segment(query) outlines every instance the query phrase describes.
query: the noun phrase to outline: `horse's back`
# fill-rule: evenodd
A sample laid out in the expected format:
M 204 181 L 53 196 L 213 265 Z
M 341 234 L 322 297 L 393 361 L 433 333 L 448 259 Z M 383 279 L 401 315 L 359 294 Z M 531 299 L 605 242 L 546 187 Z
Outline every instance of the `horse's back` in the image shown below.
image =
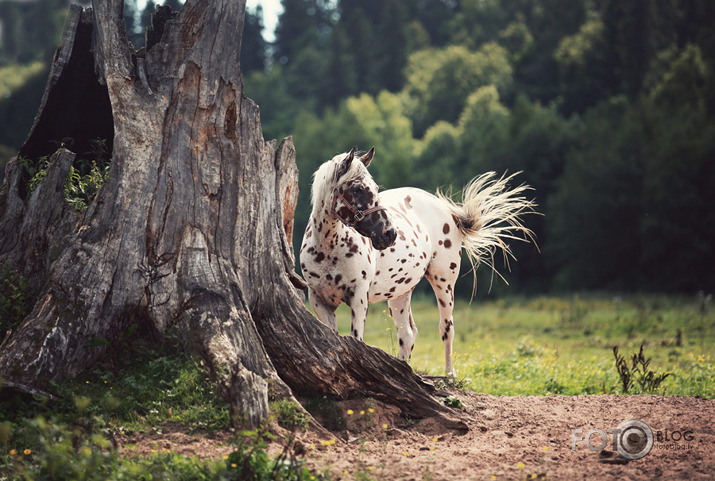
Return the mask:
M 412 187 L 399 188 L 382 191 L 380 194 L 380 201 L 390 210 L 401 213 L 413 222 L 416 220 L 422 223 L 421 228 L 427 228 L 427 232 L 432 233 L 436 233 L 444 229 L 444 222 L 452 223 L 451 213 L 446 203 L 434 195 L 421 189 Z

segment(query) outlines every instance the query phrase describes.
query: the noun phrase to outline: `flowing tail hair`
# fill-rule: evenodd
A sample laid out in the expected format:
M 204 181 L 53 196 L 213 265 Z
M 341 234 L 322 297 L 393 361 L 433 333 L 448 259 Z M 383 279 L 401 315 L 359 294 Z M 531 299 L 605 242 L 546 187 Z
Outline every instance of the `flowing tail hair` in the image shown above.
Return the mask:
M 488 172 L 472 180 L 463 190 L 461 204 L 451 200 L 451 193 L 444 194 L 437 190 L 436 195 L 447 204 L 463 237 L 462 245 L 466 252 L 474 273 L 473 296 L 476 291 L 476 269 L 482 261 L 492 270 L 491 283 L 495 272 L 507 284 L 506 279 L 499 273 L 494 264 L 494 256 L 497 250 L 501 250 L 506 268 L 510 269 L 509 258 L 516 259 L 507 242 L 513 240 L 536 243 L 533 231 L 522 224 L 522 216 L 526 214 L 537 214 L 535 202 L 526 198 L 523 194 L 532 188 L 524 184 L 512 189 L 508 189 L 508 182 L 521 172 L 518 172 L 509 176 L 503 175 L 498 179 L 495 172 Z

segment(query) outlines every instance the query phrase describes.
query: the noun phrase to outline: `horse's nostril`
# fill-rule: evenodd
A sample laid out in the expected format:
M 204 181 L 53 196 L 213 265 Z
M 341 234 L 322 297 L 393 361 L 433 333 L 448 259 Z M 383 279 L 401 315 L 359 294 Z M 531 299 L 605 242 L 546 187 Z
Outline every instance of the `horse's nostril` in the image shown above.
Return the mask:
M 396 229 L 392 229 L 387 232 L 387 239 L 390 244 L 394 243 L 395 239 L 396 241 L 397 234 L 395 230 Z

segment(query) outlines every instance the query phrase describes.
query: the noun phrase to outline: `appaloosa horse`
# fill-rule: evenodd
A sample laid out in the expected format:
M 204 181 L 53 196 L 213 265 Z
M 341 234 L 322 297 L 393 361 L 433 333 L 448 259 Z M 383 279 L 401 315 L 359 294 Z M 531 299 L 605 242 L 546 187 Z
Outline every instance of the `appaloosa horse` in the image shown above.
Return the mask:
M 357 158 L 354 149 L 325 162 L 315 173 L 311 192 L 312 212 L 304 236 L 300 254 L 302 273 L 309 287 L 309 299 L 320 321 L 337 330 L 335 310 L 343 302 L 350 306 L 352 313 L 351 334 L 362 340 L 369 304 L 386 300 L 397 329 L 400 349 L 399 358 L 405 360 L 411 357 L 417 333 L 410 306 L 412 292 L 423 276 L 430 282 L 437 299 L 440 317 L 439 327 L 445 350 L 445 370 L 448 375 L 454 374 L 452 359 L 454 288 L 460 269 L 461 249 L 465 250 L 474 268 L 482 260 L 493 268 L 493 255 L 497 247 L 502 250 L 506 259 L 511 253 L 505 241 L 520 233 L 526 238 L 532 238 L 532 232 L 521 224 L 521 214 L 533 212 L 534 203 L 521 195 L 528 187 L 523 185 L 512 190 L 507 190 L 507 183 L 512 177 L 495 179 L 495 173 L 485 174 L 473 180 L 463 191 L 463 203 L 456 203 L 438 193 L 433 195 L 416 188 L 400 188 L 380 192 L 367 169 L 375 153 L 374 148 Z

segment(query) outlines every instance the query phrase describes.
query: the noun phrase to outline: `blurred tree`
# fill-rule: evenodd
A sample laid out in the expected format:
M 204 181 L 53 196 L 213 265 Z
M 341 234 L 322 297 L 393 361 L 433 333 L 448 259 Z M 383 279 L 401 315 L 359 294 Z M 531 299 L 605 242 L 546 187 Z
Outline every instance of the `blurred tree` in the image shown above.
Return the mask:
M 576 34 L 563 37 L 560 42 L 554 54 L 559 70 L 561 104 L 561 111 L 568 115 L 574 112 L 582 113 L 603 99 L 619 91 L 617 83 L 613 70 L 608 67 L 605 49 L 604 24 L 598 11 L 591 10 L 586 21 Z
M 547 207 L 548 242 L 542 250 L 555 272 L 554 287 L 559 290 L 607 289 L 633 291 L 639 284 L 639 254 L 642 243 L 639 225 L 643 210 L 643 162 L 652 152 L 642 140 L 646 134 L 638 109 L 632 109 L 624 97 L 617 97 L 594 108 L 585 115 L 582 133 L 577 139 L 577 148 L 569 154 L 563 175 L 556 180 L 556 191 L 549 200 Z
M 299 50 L 316 44 L 324 46 L 332 31 L 333 25 L 332 21 L 334 10 L 329 0 L 282 0 L 283 10 L 280 16 L 275 32 L 275 40 L 273 44 L 273 60 L 283 65 L 290 63 Z
M 502 47 L 494 43 L 487 43 L 478 52 L 472 52 L 461 46 L 451 46 L 441 50 L 425 50 L 417 52 L 410 57 L 406 71 L 407 81 L 405 92 L 408 98 L 407 110 L 413 122 L 415 137 L 421 137 L 427 129 L 438 120 L 444 120 L 453 124 L 457 120 L 469 95 L 479 87 L 485 85 L 495 85 L 499 90 L 506 91 L 510 88 L 512 81 L 512 69 L 508 59 L 508 52 Z
M 241 45 L 241 55 L 240 59 L 243 76 L 247 75 L 256 70 L 262 71 L 265 67 L 267 52 L 267 43 L 263 36 L 264 25 L 263 22 L 263 8 L 259 4 L 254 11 L 246 9 Z

